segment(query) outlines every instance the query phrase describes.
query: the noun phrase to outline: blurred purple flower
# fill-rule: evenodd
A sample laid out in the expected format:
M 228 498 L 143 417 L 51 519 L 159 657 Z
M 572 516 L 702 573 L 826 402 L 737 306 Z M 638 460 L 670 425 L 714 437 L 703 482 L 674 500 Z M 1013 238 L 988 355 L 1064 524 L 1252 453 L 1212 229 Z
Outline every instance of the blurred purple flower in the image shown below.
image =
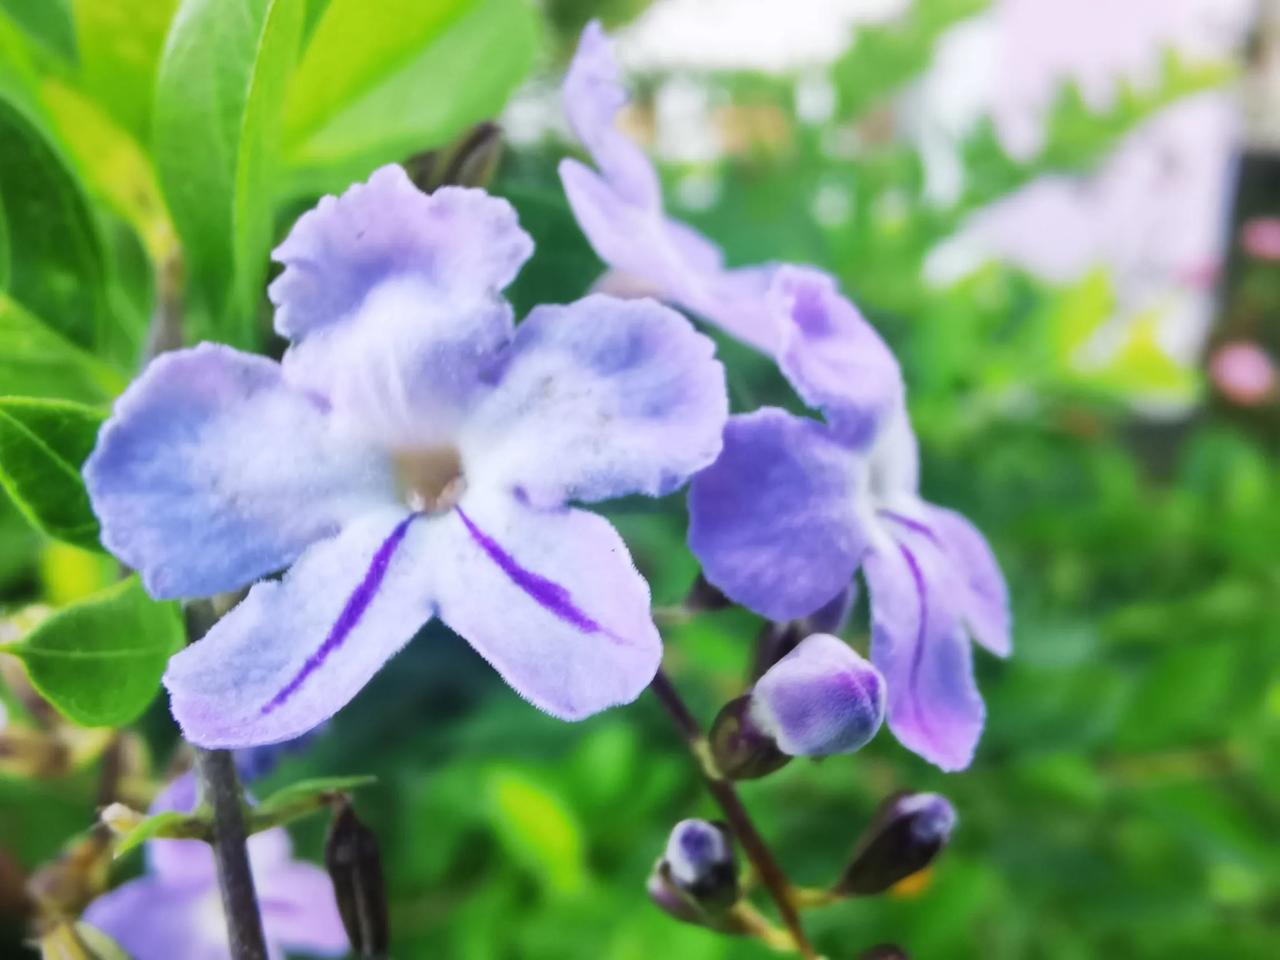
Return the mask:
M 563 102 L 573 130 L 598 169 L 594 170 L 572 158 L 561 161 L 560 177 L 578 223 L 600 258 L 626 278 L 611 280 L 613 287 L 647 290 L 700 316 L 747 344 L 772 355 L 781 335 L 776 320 L 761 298 L 773 274 L 770 266 L 726 270 L 719 247 L 690 227 L 665 215 L 658 175 L 645 153 L 615 126 L 615 117 L 627 101 L 610 43 L 598 21 L 587 25 L 563 84 Z
M 749 716 L 757 728 L 771 738 L 782 752 L 790 756 L 824 756 L 857 751 L 872 739 L 884 720 L 885 709 L 885 682 L 879 671 L 839 638 L 828 634 L 812 634 L 770 668 L 755 684 L 750 696 Z
M 635 493 L 666 495 L 716 457 L 728 408 L 722 371 L 711 344 L 674 311 L 653 302 L 591 296 L 569 305 L 539 307 L 515 330 L 510 306 L 500 294 L 533 250 L 508 203 L 477 190 L 444 188 L 425 196 L 393 165 L 304 215 L 274 254 L 286 267 L 270 288 L 277 332 L 292 341 L 281 363 L 210 344 L 160 356 L 121 397 L 84 471 L 106 547 L 139 572 L 155 597 L 191 597 L 230 591 L 289 566 L 283 579 L 262 581 L 202 639 L 172 659 L 165 677 L 175 715 L 189 740 L 205 746 L 240 747 L 292 739 L 334 714 L 435 614 L 462 636 L 526 699 L 554 716 L 574 720 L 635 698 L 650 681 L 662 654 L 647 587 L 611 524 L 569 504 Z
M 778 622 L 806 616 L 845 590 L 861 566 L 870 592 L 873 631 L 870 658 L 886 679 L 889 727 L 906 746 L 946 770 L 961 769 L 969 764 L 983 725 L 984 707 L 974 681 L 970 637 L 1001 657 L 1011 652 L 1007 589 L 992 552 L 981 534 L 959 514 L 928 504 L 919 497 L 916 441 L 907 417 L 900 376 L 892 356 L 824 275 L 789 269 L 780 273 L 796 328 L 837 329 L 847 324 L 866 328 L 842 338 L 849 350 L 824 354 L 834 362 L 818 369 L 782 366 L 803 398 L 826 413 L 826 424 L 770 408 L 730 418 L 720 459 L 696 477 L 690 488 L 690 544 L 710 582 L 734 600 Z
M 230 951 L 212 851 L 205 842 L 194 840 L 156 840 L 146 843 L 147 874 L 126 883 L 93 901 L 85 911 L 84 922 L 110 935 L 135 960 L 230 960 Z M 287 831 L 278 828 L 253 835 L 249 841 L 249 855 L 270 956 L 282 960 L 286 949 L 324 956 L 346 955 L 348 943 L 327 874 L 317 866 L 293 860 Z M 192 812 L 197 804 L 194 777 L 188 774 L 171 783 L 152 806 L 152 813 L 171 811 Z

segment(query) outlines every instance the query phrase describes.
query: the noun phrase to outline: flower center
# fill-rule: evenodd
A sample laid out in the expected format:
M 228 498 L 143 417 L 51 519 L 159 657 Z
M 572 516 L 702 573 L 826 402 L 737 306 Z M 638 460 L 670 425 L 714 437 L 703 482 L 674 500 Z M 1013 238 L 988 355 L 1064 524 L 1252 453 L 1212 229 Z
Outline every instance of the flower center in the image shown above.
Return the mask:
M 460 454 L 455 447 L 441 446 L 402 452 L 395 456 L 396 471 L 402 494 L 412 510 L 430 513 L 443 513 L 456 506 L 465 490 L 466 485 Z

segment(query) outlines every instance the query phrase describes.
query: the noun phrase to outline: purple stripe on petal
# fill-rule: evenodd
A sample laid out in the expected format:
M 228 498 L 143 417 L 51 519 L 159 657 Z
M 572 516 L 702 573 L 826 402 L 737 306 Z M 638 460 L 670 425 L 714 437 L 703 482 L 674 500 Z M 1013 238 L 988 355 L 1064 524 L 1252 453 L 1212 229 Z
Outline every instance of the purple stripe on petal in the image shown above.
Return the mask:
M 394 553 L 406 535 L 409 525 L 420 514 L 414 513 L 400 521 L 376 551 L 362 580 L 350 596 L 320 647 L 310 655 L 296 675 L 261 709 L 261 715 L 265 716 L 281 706 L 300 689 L 303 684 L 343 642 L 358 624 L 376 595 L 385 576 Z
M 494 540 L 479 529 L 459 506 L 456 512 L 474 540 L 511 581 L 540 605 L 558 618 L 587 633 L 601 632 L 603 627 L 576 606 L 569 592 L 566 588 L 523 567 Z
M 928 594 L 924 576 L 916 556 L 906 545 L 900 543 L 899 548 L 910 570 L 919 600 L 919 615 L 916 638 L 911 661 L 909 685 L 912 693 L 909 700 L 916 725 L 932 739 L 934 735 L 921 708 L 921 702 L 916 690 L 924 656 L 928 622 Z
M 940 540 L 931 528 L 923 523 L 889 510 L 878 510 L 880 515 L 891 521 L 924 537 L 937 546 L 941 547 Z M 909 560 L 913 565 L 913 570 L 919 571 L 914 565 L 913 560 Z M 907 553 L 905 546 L 902 550 Z

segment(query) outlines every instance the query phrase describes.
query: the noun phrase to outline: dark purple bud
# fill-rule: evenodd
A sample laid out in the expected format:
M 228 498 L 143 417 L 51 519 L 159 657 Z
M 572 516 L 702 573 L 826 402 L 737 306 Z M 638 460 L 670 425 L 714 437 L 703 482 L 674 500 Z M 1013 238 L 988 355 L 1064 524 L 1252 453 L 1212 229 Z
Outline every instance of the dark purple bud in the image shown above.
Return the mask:
M 950 802 L 943 796 L 931 793 L 902 793 L 889 798 L 881 805 L 856 846 L 849 865 L 835 888 L 840 893 L 851 895 L 878 894 L 929 865 L 948 842 L 956 823 L 956 813 Z
M 774 772 L 787 764 L 791 758 L 782 752 L 773 738 L 762 730 L 752 716 L 752 698 L 749 694 L 731 701 L 723 707 L 713 722 L 709 736 L 710 749 L 717 769 L 724 777 L 734 780 L 756 779 Z
M 731 836 L 724 826 L 704 820 L 686 818 L 673 828 L 659 869 L 670 883 L 694 903 L 708 912 L 722 911 L 737 901 L 739 896 L 737 865 Z
M 881 727 L 885 711 L 885 683 L 878 670 L 844 642 L 831 634 L 812 634 L 768 670 L 754 685 L 746 723 L 773 740 L 783 753 L 792 756 L 822 756 L 853 752 L 865 745 Z
M 337 905 L 355 955 L 362 958 L 386 957 L 389 949 L 389 922 L 379 846 L 375 834 L 359 820 L 350 804 L 345 802 L 336 812 L 330 827 L 325 849 L 325 864 L 333 884 Z

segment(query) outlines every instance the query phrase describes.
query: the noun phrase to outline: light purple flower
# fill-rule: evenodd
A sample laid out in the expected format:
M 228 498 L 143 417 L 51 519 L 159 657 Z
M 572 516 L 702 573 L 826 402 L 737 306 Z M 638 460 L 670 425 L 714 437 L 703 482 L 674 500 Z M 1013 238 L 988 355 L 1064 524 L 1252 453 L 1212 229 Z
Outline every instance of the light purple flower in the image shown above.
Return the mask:
M 970 637 L 1001 657 L 1011 652 L 1007 590 L 992 552 L 981 534 L 960 515 L 927 503 L 919 497 L 916 441 L 908 420 L 896 366 L 888 352 L 866 350 L 858 357 L 869 361 L 864 374 L 851 363 L 844 374 L 861 385 L 827 399 L 784 365 L 800 394 L 827 413 L 826 424 L 770 408 L 730 418 L 720 459 L 696 478 L 690 489 L 690 544 L 710 582 L 734 600 L 777 622 L 806 616 L 838 596 L 862 566 L 870 595 L 873 627 L 871 659 L 886 680 L 889 726 L 903 744 L 944 769 L 961 769 L 969 764 L 983 725 L 984 707 L 974 683 Z M 793 311 L 813 314 L 795 325 L 822 328 L 847 311 L 826 277 L 800 273 L 791 278 Z
M 231 956 L 212 852 L 208 845 L 198 840 L 156 840 L 146 843 L 148 873 L 94 900 L 84 913 L 84 922 L 110 935 L 135 960 L 228 960 Z M 291 859 L 291 844 L 285 829 L 278 828 L 253 835 L 249 841 L 249 856 L 270 956 L 282 960 L 287 950 L 325 956 L 343 956 L 349 948 L 328 875 L 318 867 Z M 175 811 L 192 812 L 196 805 L 194 777 L 187 775 L 176 780 L 156 799 L 151 812 Z
M 885 715 L 885 682 L 879 671 L 839 638 L 828 634 L 812 634 L 762 675 L 751 691 L 749 714 L 757 729 L 769 736 L 783 753 L 792 756 L 823 756 L 854 752 L 866 745 L 880 728 Z
M 661 297 L 705 318 L 747 344 L 772 355 L 777 348 L 780 332 L 777 320 L 762 298 L 774 271 L 770 266 L 725 270 L 721 253 L 712 242 L 684 223 L 666 217 L 659 180 L 651 162 L 637 146 L 615 126 L 615 117 L 628 100 L 608 38 L 595 20 L 586 27 L 563 84 L 563 100 L 570 124 L 598 169 L 567 158 L 560 165 L 561 181 L 578 223 L 600 258 L 614 269 L 637 280 Z
M 275 254 L 286 268 L 270 289 L 278 332 L 292 340 L 281 364 L 211 344 L 162 356 L 121 396 L 84 471 L 107 548 L 139 572 L 154 597 L 192 597 L 233 590 L 288 566 L 283 579 L 262 581 L 200 641 L 173 658 L 164 679 L 187 739 L 205 746 L 242 747 L 294 738 L 337 712 L 435 614 L 488 660 L 520 695 L 557 718 L 576 719 L 635 698 L 650 681 L 662 654 L 646 586 L 613 526 L 568 501 L 597 501 L 629 493 L 667 494 L 717 455 L 728 406 L 722 372 L 710 342 L 673 311 L 652 301 L 591 296 L 569 305 L 538 307 L 517 329 L 501 292 L 533 250 L 508 203 L 477 190 L 444 188 L 427 197 L 396 167 L 388 167 L 303 216 Z

